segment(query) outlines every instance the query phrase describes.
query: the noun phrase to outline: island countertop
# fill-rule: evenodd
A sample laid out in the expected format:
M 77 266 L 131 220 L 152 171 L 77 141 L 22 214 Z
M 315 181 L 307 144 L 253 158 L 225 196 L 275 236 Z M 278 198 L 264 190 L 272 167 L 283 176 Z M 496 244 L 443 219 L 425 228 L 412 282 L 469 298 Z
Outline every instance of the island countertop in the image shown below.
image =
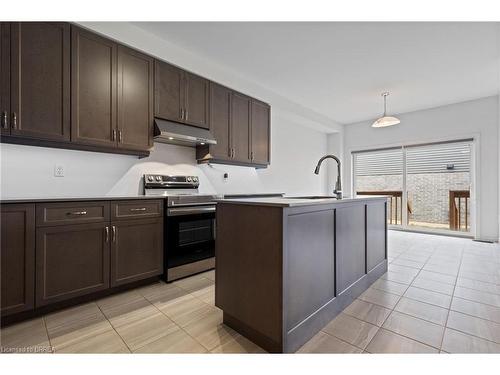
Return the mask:
M 262 197 L 240 198 L 226 198 L 216 199 L 216 202 L 225 203 L 243 204 L 247 205 L 264 206 L 287 207 L 293 207 L 310 206 L 330 204 L 339 204 L 356 202 L 360 202 L 358 203 L 380 200 L 386 200 L 388 196 L 382 196 L 379 195 L 375 196 L 367 196 L 352 198 L 346 198 L 338 200 L 334 197 L 309 198 L 305 197 Z

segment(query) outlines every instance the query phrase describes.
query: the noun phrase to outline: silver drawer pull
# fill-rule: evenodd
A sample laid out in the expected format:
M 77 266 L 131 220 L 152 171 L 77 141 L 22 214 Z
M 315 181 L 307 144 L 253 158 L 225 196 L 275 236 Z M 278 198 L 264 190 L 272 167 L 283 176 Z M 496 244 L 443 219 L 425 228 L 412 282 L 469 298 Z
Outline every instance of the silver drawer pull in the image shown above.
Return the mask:
M 76 211 L 74 212 L 69 212 L 66 214 L 71 215 L 82 216 L 87 214 L 87 211 Z
M 146 211 L 146 208 L 144 207 L 140 208 L 130 208 L 130 211 Z

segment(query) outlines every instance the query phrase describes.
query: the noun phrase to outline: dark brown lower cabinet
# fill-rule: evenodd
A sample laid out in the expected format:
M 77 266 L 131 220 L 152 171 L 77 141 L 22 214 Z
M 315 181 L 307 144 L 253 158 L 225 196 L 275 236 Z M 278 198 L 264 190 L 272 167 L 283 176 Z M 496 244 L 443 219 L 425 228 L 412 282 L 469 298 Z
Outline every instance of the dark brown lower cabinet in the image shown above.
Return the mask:
M 0 251 L 1 273 L 1 316 L 4 316 L 29 310 L 34 307 L 34 292 L 35 284 L 34 280 L 35 270 L 35 204 L 5 204 L 1 206 L 1 247 Z
M 36 307 L 41 306 L 109 288 L 110 232 L 109 223 L 93 223 L 91 224 L 79 224 L 37 228 L 36 241 Z
M 135 219 L 124 221 L 112 222 L 111 229 L 112 242 L 111 243 L 111 287 L 116 286 L 162 274 L 163 272 L 163 218 L 155 218 L 153 219 Z

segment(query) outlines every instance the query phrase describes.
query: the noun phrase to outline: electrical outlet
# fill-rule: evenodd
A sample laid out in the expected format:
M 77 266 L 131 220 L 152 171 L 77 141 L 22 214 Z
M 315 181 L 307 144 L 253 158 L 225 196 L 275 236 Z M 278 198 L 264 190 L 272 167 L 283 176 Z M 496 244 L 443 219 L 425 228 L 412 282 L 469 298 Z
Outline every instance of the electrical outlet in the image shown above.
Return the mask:
M 57 177 L 64 177 L 64 166 L 62 165 L 55 165 L 54 170 L 54 176 Z

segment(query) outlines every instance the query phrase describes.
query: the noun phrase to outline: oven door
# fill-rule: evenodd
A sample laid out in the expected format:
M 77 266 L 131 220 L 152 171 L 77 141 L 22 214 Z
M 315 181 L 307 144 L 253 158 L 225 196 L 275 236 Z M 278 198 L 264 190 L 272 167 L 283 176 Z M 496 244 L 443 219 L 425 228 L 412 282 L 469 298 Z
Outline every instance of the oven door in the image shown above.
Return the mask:
M 174 207 L 167 209 L 166 230 L 166 252 L 167 268 L 171 268 L 213 257 L 215 256 L 215 237 L 216 233 L 215 222 L 215 205 L 200 206 Z

